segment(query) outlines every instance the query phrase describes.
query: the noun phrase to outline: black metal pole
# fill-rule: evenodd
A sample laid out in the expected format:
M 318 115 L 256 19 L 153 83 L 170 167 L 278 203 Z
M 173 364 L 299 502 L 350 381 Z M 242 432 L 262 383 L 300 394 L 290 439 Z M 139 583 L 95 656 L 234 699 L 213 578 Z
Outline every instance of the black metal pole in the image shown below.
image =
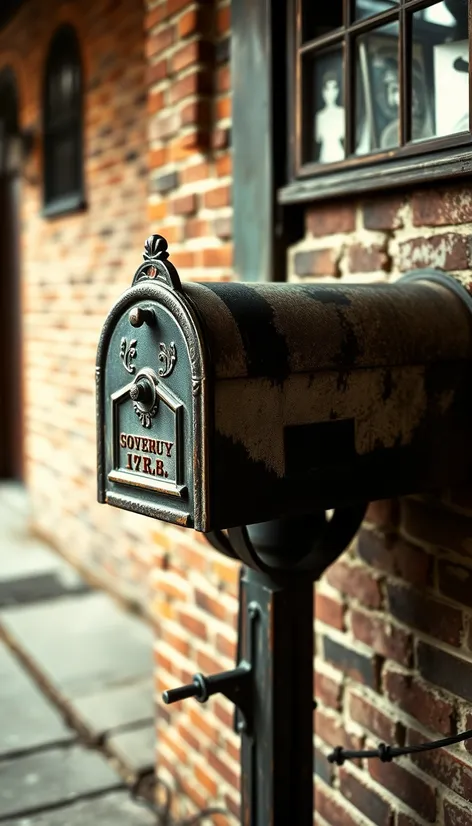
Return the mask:
M 278 585 L 266 576 L 245 567 L 242 579 L 242 652 L 244 659 L 252 647 L 253 711 L 250 731 L 240 725 L 241 734 L 242 788 L 241 823 L 245 826 L 313 826 L 313 584 L 310 579 L 305 583 Z M 252 633 L 252 646 L 248 642 Z

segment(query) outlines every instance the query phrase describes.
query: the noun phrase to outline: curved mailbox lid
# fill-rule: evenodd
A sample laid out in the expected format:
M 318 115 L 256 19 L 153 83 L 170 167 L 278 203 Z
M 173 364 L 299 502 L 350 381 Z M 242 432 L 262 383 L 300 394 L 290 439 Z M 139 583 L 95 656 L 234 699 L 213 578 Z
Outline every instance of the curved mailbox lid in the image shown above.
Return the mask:
M 108 316 L 101 335 L 97 356 L 98 501 L 205 531 L 207 522 L 206 469 L 205 441 L 206 389 L 203 352 L 198 324 L 190 304 L 181 291 L 177 275 L 166 261 L 145 253 L 145 262 L 136 274 L 133 287 L 122 295 Z

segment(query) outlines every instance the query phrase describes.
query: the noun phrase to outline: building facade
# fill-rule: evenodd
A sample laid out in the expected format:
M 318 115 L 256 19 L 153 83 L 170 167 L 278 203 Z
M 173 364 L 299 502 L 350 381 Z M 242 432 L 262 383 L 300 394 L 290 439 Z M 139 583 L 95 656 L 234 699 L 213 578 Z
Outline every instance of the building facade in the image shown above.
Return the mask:
M 9 364 L 2 442 L 2 475 L 23 478 L 33 498 L 34 528 L 99 584 L 138 604 L 156 629 L 155 693 L 189 680 L 195 671 L 211 672 L 232 667 L 236 654 L 238 565 L 210 550 L 204 537 L 96 504 L 94 363 L 98 334 L 110 307 L 132 280 L 146 236 L 153 230 L 167 237 L 171 260 L 184 280 L 265 279 L 271 266 L 277 279 L 362 282 L 392 281 L 408 270 L 431 266 L 446 271 L 468 286 L 472 273 L 472 196 L 467 175 L 470 161 L 445 139 L 436 156 L 395 156 L 395 142 L 448 135 L 439 124 L 462 115 L 439 102 L 426 107 L 427 90 L 416 86 L 413 62 L 404 109 L 412 112 L 398 125 L 388 107 L 398 108 L 398 79 L 389 77 L 392 56 L 377 49 L 373 66 L 384 70 L 375 112 L 357 122 L 352 104 L 340 105 L 341 76 L 335 53 L 369 19 L 394 26 L 395 3 L 375 13 L 363 3 L 350 29 L 335 10 L 307 13 L 303 20 L 306 43 L 322 44 L 314 57 L 315 92 L 289 106 L 288 83 L 280 85 L 276 123 L 307 112 L 315 133 L 292 155 L 290 139 L 273 136 L 274 176 L 282 194 L 271 218 L 274 235 L 283 236 L 284 260 L 267 258 L 265 270 L 244 266 L 260 235 L 256 233 L 246 257 L 233 259 L 233 191 L 240 215 L 245 182 L 232 175 L 234 129 L 252 139 L 258 111 L 237 109 L 232 125 L 232 91 L 240 80 L 230 72 L 231 30 L 230 2 L 160 0 L 143 5 L 132 0 L 29 0 L 12 6 L 0 32 L 0 117 L 7 140 L 1 170 L 2 349 Z M 334 769 L 325 756 L 335 746 L 359 747 L 380 741 L 399 745 L 452 734 L 471 727 L 472 497 L 463 489 L 372 504 L 356 541 L 316 586 L 315 735 L 315 822 L 321 826 L 422 826 L 426 823 L 463 826 L 471 821 L 472 761 L 468 744 L 391 763 L 356 762 Z M 238 815 L 239 739 L 232 729 L 232 706 L 219 696 L 203 707 L 190 701 L 167 708 L 157 701 L 157 774 L 176 791 L 175 815 L 182 816 L 214 804 Z M 378 152 L 379 167 L 344 165 L 346 121 L 352 155 Z M 464 31 L 445 39 L 434 29 L 437 66 L 448 51 L 439 45 L 464 42 Z M 270 59 L 283 76 L 300 57 L 290 52 L 278 61 L 276 49 Z M 414 1 L 412 26 L 426 4 Z M 455 3 L 440 3 L 446 23 Z M 460 45 L 452 57 L 460 68 L 465 61 Z M 62 184 L 57 169 L 75 170 Z M 280 28 L 274 22 L 271 44 L 281 37 Z M 260 109 L 256 79 L 252 109 Z M 253 21 L 247 8 L 248 33 Z

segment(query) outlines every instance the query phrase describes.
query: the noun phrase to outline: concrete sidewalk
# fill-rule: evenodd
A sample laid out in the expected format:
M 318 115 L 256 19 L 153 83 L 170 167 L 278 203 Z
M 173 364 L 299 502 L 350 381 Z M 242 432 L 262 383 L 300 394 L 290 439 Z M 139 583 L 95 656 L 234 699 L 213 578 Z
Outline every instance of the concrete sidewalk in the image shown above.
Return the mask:
M 108 595 L 91 590 L 74 569 L 28 532 L 28 505 L 26 495 L 18 485 L 0 484 L 0 823 L 6 826 L 88 826 L 91 822 L 106 826 L 137 826 L 157 823 L 153 814 L 130 800 L 129 785 L 137 778 L 152 771 L 154 763 L 154 719 L 152 679 L 152 632 L 145 622 L 121 609 Z

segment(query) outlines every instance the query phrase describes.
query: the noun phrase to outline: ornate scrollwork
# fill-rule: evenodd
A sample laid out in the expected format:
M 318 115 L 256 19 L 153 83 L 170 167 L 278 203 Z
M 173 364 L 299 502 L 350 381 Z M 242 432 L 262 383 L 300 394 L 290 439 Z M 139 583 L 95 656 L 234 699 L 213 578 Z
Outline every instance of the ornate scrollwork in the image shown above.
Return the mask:
M 138 403 L 134 403 L 133 408 L 141 423 L 144 428 L 151 428 L 152 420 L 156 414 L 158 405 L 157 402 L 154 407 L 149 410 L 144 410 L 140 407 Z
M 162 236 L 155 234 L 148 237 L 145 242 L 143 254 L 144 263 L 140 266 L 135 274 L 133 281 L 133 285 L 145 280 L 151 280 L 165 285 L 180 292 L 182 291 L 182 286 L 177 271 L 170 261 L 167 260 L 169 257 L 167 240 Z
M 158 357 L 163 364 L 163 366 L 158 368 L 158 373 L 161 378 L 169 376 L 173 370 L 177 357 L 175 343 L 171 342 L 168 348 L 165 343 L 161 342 L 160 345 L 160 349 Z
M 136 369 L 135 365 L 131 364 L 132 359 L 136 358 L 137 352 L 137 339 L 132 339 L 128 346 L 127 340 L 124 336 L 121 340 L 120 349 L 120 356 L 124 366 L 128 373 L 133 374 Z

